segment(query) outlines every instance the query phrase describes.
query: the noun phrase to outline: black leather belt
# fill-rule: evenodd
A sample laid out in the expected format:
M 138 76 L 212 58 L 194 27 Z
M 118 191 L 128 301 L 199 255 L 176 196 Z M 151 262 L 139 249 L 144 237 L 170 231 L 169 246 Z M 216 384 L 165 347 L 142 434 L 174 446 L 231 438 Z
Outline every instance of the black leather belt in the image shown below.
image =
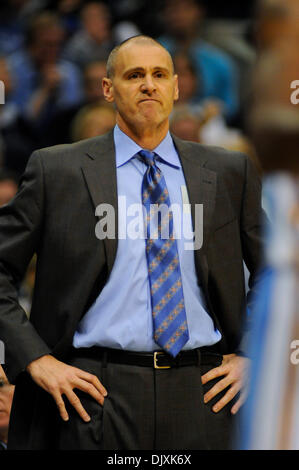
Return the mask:
M 150 352 L 134 352 L 93 346 L 89 348 L 72 349 L 72 355 L 97 359 L 102 360 L 108 363 L 113 363 L 148 367 L 152 367 L 156 369 L 168 369 L 174 367 L 178 367 L 194 365 L 198 365 L 200 362 L 200 348 L 186 351 L 182 351 L 174 358 L 167 353 L 162 351 Z

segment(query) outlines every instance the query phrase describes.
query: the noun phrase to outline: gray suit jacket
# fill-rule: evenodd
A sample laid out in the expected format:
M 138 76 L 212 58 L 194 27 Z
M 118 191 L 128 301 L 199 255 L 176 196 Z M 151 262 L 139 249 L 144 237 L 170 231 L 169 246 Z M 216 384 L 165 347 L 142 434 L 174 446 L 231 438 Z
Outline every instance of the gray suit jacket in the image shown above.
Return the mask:
M 33 422 L 47 419 L 41 409 L 51 410 L 53 399 L 34 384 L 24 370 L 28 363 L 44 354 L 51 353 L 63 361 L 71 346 L 73 336 L 79 321 L 101 291 L 112 269 L 117 249 L 117 238 L 100 241 L 95 235 L 96 218 L 95 207 L 102 202 L 115 206 L 117 218 L 117 197 L 116 174 L 113 133 L 69 145 L 61 145 L 34 152 L 30 159 L 17 195 L 11 203 L 0 209 L 0 338 L 6 345 L 6 372 L 11 382 L 17 382 L 13 411 L 16 425 L 14 436 L 26 435 L 26 444 L 19 444 L 19 448 L 41 441 L 45 426 L 31 426 Z M 256 273 L 260 261 L 261 234 L 260 182 L 248 158 L 241 154 L 173 138 L 181 160 L 193 213 L 195 204 L 203 204 L 203 247 L 195 253 L 196 273 L 205 295 L 210 313 L 223 338 L 218 346 L 221 353 L 230 353 L 238 350 L 245 305 L 245 293 L 243 269 L 243 258 L 252 276 Z M 34 252 L 37 256 L 36 282 L 31 314 L 29 322 L 17 301 L 17 287 Z M 28 435 L 28 426 L 36 431 Z

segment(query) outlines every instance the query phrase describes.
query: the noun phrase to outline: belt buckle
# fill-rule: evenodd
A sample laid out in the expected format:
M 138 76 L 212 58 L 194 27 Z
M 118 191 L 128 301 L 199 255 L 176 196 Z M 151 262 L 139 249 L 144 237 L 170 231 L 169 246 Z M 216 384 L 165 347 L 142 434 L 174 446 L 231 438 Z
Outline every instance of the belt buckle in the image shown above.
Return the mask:
M 159 366 L 157 363 L 157 356 L 160 354 L 165 354 L 161 351 L 155 351 L 154 354 L 154 368 L 157 369 L 167 369 L 171 368 L 170 364 L 169 366 Z

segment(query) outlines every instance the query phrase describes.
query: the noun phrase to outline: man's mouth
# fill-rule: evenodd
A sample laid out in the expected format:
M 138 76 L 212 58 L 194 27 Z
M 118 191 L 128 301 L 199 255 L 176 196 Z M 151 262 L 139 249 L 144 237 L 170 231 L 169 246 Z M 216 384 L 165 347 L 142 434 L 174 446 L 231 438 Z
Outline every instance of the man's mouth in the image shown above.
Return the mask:
M 144 98 L 146 99 L 143 99 L 139 101 L 140 103 L 143 102 L 160 102 L 156 99 L 148 98 Z

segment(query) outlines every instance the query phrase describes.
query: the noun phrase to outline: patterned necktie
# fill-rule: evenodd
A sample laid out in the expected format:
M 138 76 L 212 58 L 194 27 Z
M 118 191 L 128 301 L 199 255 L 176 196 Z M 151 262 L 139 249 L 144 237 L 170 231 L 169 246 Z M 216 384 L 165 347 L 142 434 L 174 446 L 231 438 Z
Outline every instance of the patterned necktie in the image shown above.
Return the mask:
M 143 150 L 139 152 L 142 160 L 148 167 L 144 175 L 142 185 L 142 202 L 146 210 L 146 252 L 150 284 L 154 333 L 154 340 L 158 345 L 174 357 L 178 354 L 189 338 L 188 328 L 184 300 L 177 245 L 173 230 L 173 217 L 172 212 L 168 210 L 170 206 L 170 200 L 165 180 L 161 171 L 156 165 L 156 154 Z M 160 221 L 158 211 L 162 203 L 166 209 L 165 213 L 161 210 Z M 164 237 L 165 232 L 168 233 L 167 238 Z

